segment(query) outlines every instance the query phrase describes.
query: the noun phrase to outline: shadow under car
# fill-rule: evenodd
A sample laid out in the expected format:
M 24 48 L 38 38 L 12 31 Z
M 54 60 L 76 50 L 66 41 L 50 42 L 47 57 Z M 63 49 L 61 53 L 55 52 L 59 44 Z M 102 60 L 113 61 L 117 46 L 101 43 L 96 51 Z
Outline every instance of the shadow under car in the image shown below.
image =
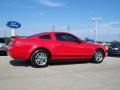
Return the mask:
M 87 64 L 91 62 L 85 61 L 58 61 L 52 62 L 54 61 L 50 62 L 49 62 L 48 66 L 53 66 L 66 65 L 79 64 Z M 15 60 L 11 60 L 10 63 L 11 65 L 16 66 L 24 66 L 25 67 L 32 66 L 30 62 L 28 61 L 23 61 Z

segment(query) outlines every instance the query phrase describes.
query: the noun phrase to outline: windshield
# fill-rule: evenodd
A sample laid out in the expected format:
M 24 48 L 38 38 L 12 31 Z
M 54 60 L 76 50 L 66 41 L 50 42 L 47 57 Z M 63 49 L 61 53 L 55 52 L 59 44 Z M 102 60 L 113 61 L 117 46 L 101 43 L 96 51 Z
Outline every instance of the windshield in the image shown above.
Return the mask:
M 0 43 L 5 43 L 5 42 L 4 38 L 0 38 Z
M 119 42 L 117 43 L 113 43 L 109 46 L 116 47 L 120 47 L 120 43 Z

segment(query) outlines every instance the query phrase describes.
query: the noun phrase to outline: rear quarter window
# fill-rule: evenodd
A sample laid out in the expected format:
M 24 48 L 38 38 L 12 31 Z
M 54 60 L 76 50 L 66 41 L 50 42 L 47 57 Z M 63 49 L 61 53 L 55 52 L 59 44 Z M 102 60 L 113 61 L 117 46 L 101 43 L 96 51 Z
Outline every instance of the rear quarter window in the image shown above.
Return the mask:
M 51 39 L 51 36 L 49 35 L 43 35 L 38 38 L 42 39 Z

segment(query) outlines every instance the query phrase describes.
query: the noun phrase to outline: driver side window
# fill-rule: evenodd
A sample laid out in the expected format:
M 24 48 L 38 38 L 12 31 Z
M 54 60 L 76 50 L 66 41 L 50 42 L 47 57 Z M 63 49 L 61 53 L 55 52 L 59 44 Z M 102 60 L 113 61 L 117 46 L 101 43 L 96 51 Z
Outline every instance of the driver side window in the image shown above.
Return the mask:
M 58 33 L 56 34 L 55 35 L 57 39 L 57 40 L 62 41 L 74 42 L 78 42 L 80 40 L 74 36 L 69 34 Z

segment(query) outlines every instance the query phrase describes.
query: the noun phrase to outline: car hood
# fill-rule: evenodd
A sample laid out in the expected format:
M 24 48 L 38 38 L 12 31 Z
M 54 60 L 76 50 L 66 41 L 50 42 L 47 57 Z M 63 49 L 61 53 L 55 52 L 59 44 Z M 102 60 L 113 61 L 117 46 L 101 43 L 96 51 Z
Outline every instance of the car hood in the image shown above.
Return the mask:
M 101 48 L 105 50 L 106 50 L 105 46 L 99 44 L 93 43 L 85 43 L 88 47 Z

